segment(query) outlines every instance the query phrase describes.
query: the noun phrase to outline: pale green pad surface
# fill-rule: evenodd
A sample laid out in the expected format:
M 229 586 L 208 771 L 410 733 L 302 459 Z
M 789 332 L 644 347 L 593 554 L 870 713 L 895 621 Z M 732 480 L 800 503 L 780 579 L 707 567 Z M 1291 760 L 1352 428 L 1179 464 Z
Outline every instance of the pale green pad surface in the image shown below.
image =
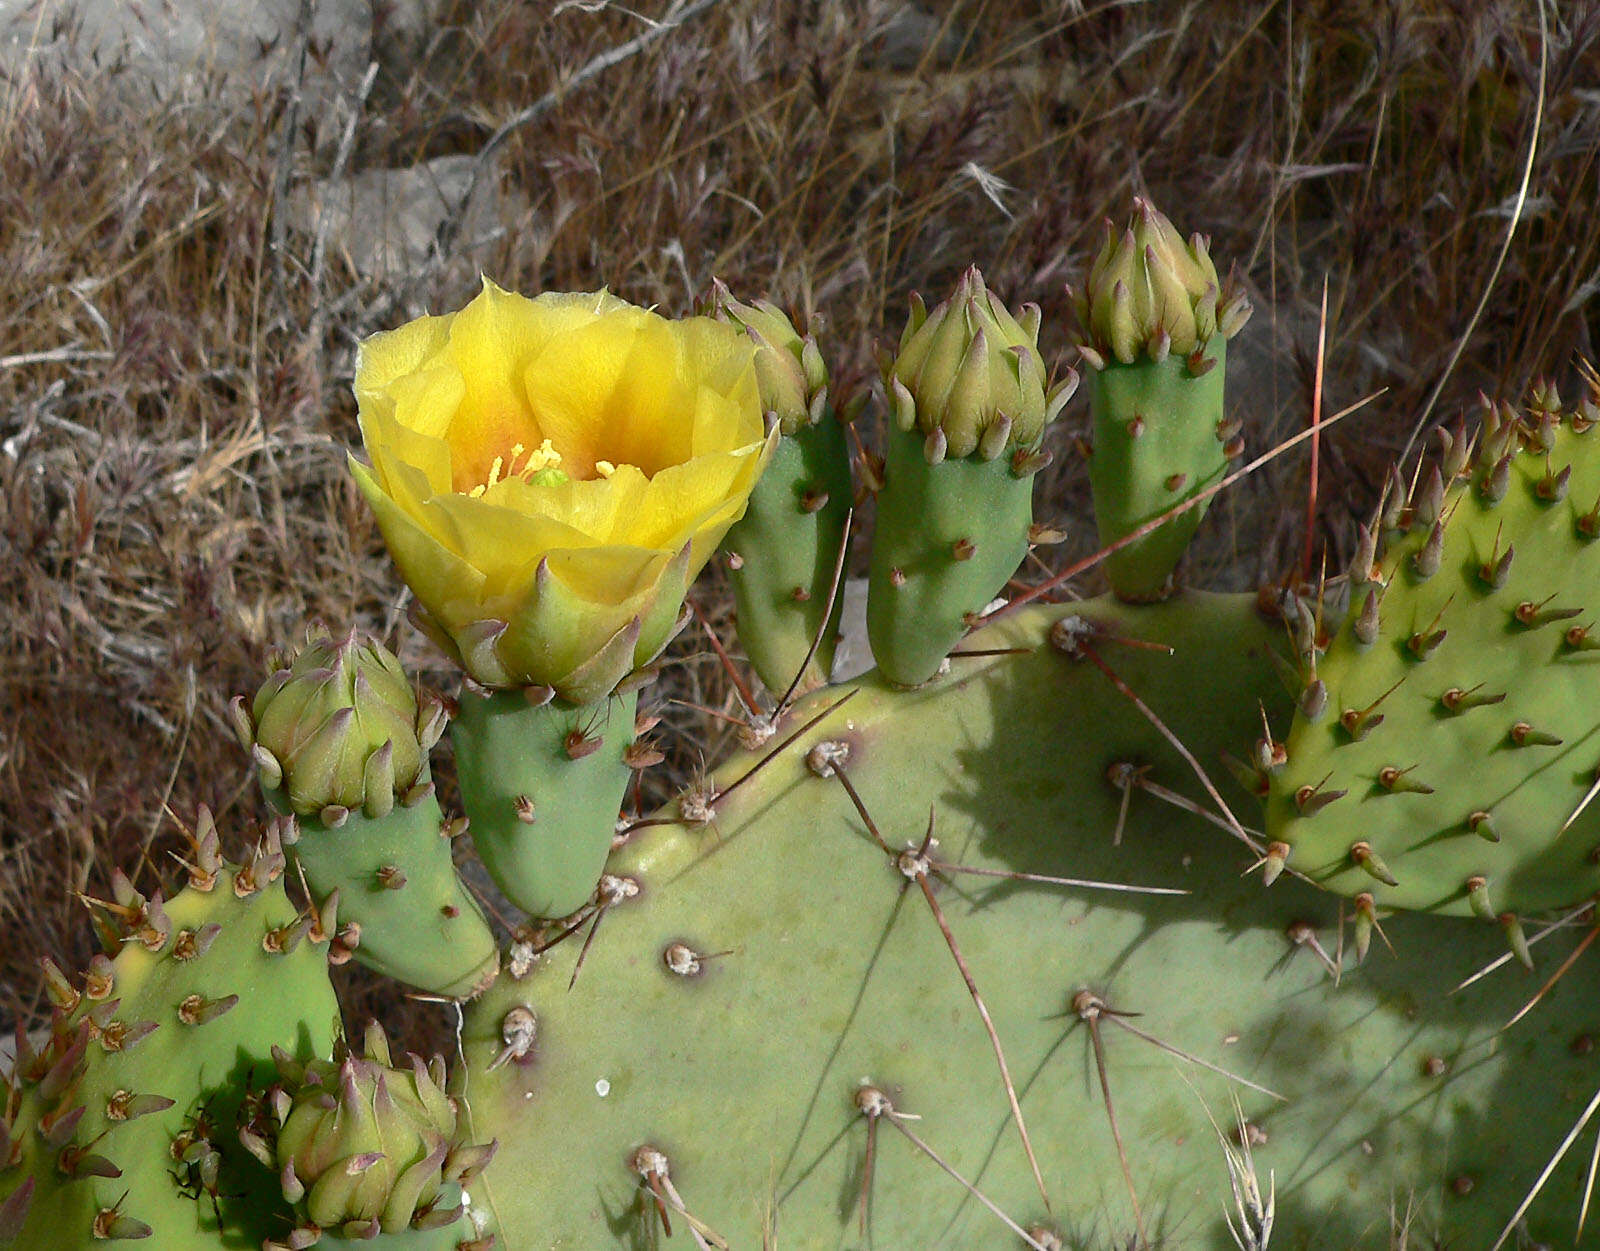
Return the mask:
M 892 844 L 920 840 L 933 805 L 944 858 L 966 864 L 1188 888 L 1186 898 L 1143 898 L 963 876 L 939 887 L 939 899 L 1001 1036 L 1067 1246 L 1123 1249 L 1135 1228 L 1099 1089 L 1087 1027 L 1066 1012 L 1074 992 L 1090 987 L 1147 1033 L 1284 1093 L 1285 1105 L 1165 1054 L 1106 1021 L 1101 1027 L 1113 1097 L 1150 1239 L 1161 1247 L 1227 1251 L 1228 1170 L 1205 1110 L 1230 1127 L 1234 1092 L 1268 1139 L 1255 1149 L 1260 1181 L 1277 1178 L 1276 1251 L 1390 1246 L 1392 1225 L 1412 1206 L 1411 1238 L 1487 1247 L 1600 1081 L 1600 1057 L 1570 1050 L 1575 1034 L 1600 1027 L 1585 965 L 1508 1035 L 1495 1034 L 1535 987 L 1512 967 L 1451 998 L 1455 982 L 1505 951 L 1498 931 L 1448 919 L 1409 916 L 1384 923 L 1399 956 L 1379 948 L 1337 988 L 1316 958 L 1284 937 L 1290 922 L 1308 919 L 1331 954 L 1340 902 L 1287 877 L 1265 890 L 1239 842 L 1138 790 L 1132 796 L 1122 846 L 1112 847 L 1119 797 L 1103 774 L 1119 758 L 1150 763 L 1150 780 L 1205 802 L 1193 774 L 1097 670 L 1042 646 L 1050 615 L 1023 613 L 981 641 L 1035 646 L 1033 654 L 961 662 L 953 677 L 898 695 L 869 680 L 857 697 L 729 800 L 710 828 L 651 827 L 611 861 L 610 871 L 637 876 L 642 893 L 607 916 L 569 993 L 578 941 L 566 942 L 519 984 L 506 976 L 469 1014 L 466 1038 L 473 1134 L 500 1138 L 500 1155 L 471 1191 L 475 1211 L 497 1221 L 506 1251 L 565 1251 L 691 1245 L 678 1215 L 668 1244 L 627 1156 L 645 1141 L 663 1149 L 686 1207 L 736 1248 L 1016 1248 L 1020 1241 L 886 1124 L 878 1129 L 870 1236 L 859 1236 L 856 1209 L 867 1131 L 851 1100 L 864 1077 L 889 1090 L 917 1133 L 1024 1225 L 1046 1215 L 1010 1120 L 989 1042 L 926 903 L 869 840 L 839 783 L 806 772 L 803 751 L 830 735 L 851 742 L 850 775 Z M 1287 711 L 1263 650 L 1277 636 L 1244 598 L 1188 596 L 1184 613 L 1089 603 L 1078 610 L 1126 635 L 1168 640 L 1177 655 L 1095 645 L 1196 752 L 1247 824 L 1252 805 L 1215 764 L 1219 750 L 1260 726 L 1256 696 L 1279 718 Z M 1568 1159 L 1532 1213 L 1536 1237 L 1571 1245 L 1582 1163 Z M 532 1054 L 489 1072 L 507 1009 L 532 1005 L 540 1027 Z M 668 973 L 661 953 L 675 940 L 718 955 L 695 980 Z M 1570 946 L 1558 938 L 1536 949 L 1550 968 Z M 717 775 L 728 782 L 749 766 L 736 759 Z

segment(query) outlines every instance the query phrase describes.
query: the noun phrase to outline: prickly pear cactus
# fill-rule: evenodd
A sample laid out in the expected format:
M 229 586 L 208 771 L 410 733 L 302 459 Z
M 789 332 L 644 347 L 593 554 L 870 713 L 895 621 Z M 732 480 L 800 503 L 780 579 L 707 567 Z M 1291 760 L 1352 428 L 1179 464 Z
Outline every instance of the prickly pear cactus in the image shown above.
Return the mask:
M 1600 806 L 1591 804 L 1600 758 L 1600 637 L 1592 637 L 1600 602 L 1600 441 L 1593 406 L 1567 411 L 1548 393 L 1523 415 L 1507 406 L 1489 409 L 1483 430 L 1471 442 L 1459 431 L 1409 490 L 1397 479 L 1351 570 L 1349 618 L 1331 639 L 1318 639 L 1311 608 L 1296 640 L 1305 690 L 1281 740 L 1257 744 L 1270 838 L 1286 847 L 1289 863 L 1329 887 L 1360 898 L 1362 909 L 1401 907 L 1477 916 L 1503 924 L 1520 945 L 1521 912 L 1574 904 L 1600 889 Z
M 1511 1033 L 1497 1034 L 1531 989 L 1503 972 L 1452 998 L 1451 988 L 1501 951 L 1492 932 L 1426 916 L 1387 923 L 1395 954 L 1335 976 L 1342 943 L 1340 902 L 1287 876 L 1269 891 L 1239 870 L 1257 858 L 1187 762 L 1117 688 L 1115 674 L 1203 761 L 1286 705 L 1268 655 L 1280 632 L 1247 599 L 1186 595 L 1181 605 L 1136 610 L 1106 601 L 1024 615 L 982 637 L 1028 654 L 974 661 L 909 695 L 873 682 L 818 694 L 796 717 L 833 710 L 740 787 L 756 757 L 732 761 L 715 779 L 728 793 L 704 824 L 642 828 L 609 866 L 632 889 L 614 892 L 581 962 L 578 938 L 513 968 L 469 1013 L 465 1042 L 476 1131 L 500 1138 L 503 1149 L 472 1191 L 473 1212 L 511 1249 L 651 1246 L 667 1227 L 701 1246 L 812 1248 L 1033 1246 L 1233 1248 L 1229 1222 L 1262 1246 L 1303 1248 L 1385 1248 L 1424 1233 L 1442 1245 L 1487 1246 L 1600 1078 L 1600 1063 L 1581 1045 L 1597 1022 L 1585 988 L 1566 982 Z M 1558 1171 L 1528 1227 L 1538 1240 L 1571 1240 L 1578 1169 Z M 1219 795 L 1248 818 L 1248 796 L 1230 782 Z M 1117 640 L 1161 641 L 1170 657 Z
M 740 640 L 757 675 L 779 699 L 793 686 L 802 692 L 824 684 L 832 670 L 843 598 L 836 593 L 853 491 L 845 428 L 853 413 L 839 413 L 830 397 L 828 372 L 815 336 L 816 319 L 803 338 L 787 316 L 767 300 L 744 305 L 718 282 L 714 293 L 719 314 L 744 328 L 756 345 L 755 358 L 762 408 L 781 435 L 768 466 L 752 492 L 747 512 L 730 530 L 724 542 L 737 609 Z
M 1047 385 L 1034 310 L 1014 318 L 970 270 L 949 302 L 912 322 L 884 381 L 893 410 L 874 532 L 866 626 L 880 672 L 762 713 L 747 738 L 771 747 L 729 762 L 660 815 L 618 824 L 627 779 L 657 758 L 635 703 L 693 572 L 749 504 L 740 633 L 773 692 L 820 683 L 850 485 L 817 354 L 772 308 L 727 304 L 755 340 L 706 319 L 678 326 L 601 293 L 522 300 L 490 286 L 468 309 L 368 341 L 356 383 L 372 467 L 355 471 L 443 649 L 472 678 L 455 704 L 456 775 L 485 869 L 526 913 L 503 959 L 455 873 L 426 768 L 443 717 L 422 712 L 392 656 L 321 638 L 234 716 L 279 817 L 243 866 L 224 866 L 211 825 L 192 840 L 188 888 L 170 902 L 118 875 L 94 914 L 107 950 L 79 982 L 47 968 L 54 1027 L 0 1086 L 0 1243 L 77 1251 L 102 1240 L 291 1251 L 358 1238 L 398 1251 L 708 1248 L 1348 1251 L 1414 1246 L 1534 1247 L 1580 1239 L 1595 1166 L 1571 1150 L 1600 1110 L 1592 972 L 1577 962 L 1597 936 L 1600 726 L 1591 594 L 1600 583 L 1600 411 L 1539 389 L 1526 414 L 1495 408 L 1476 442 L 1458 432 L 1409 489 L 1397 475 L 1346 579 L 1254 598 L 1182 591 L 1172 578 L 1199 512 L 1164 519 L 1168 499 L 1194 497 L 1238 449 L 1222 417 L 1222 343 L 1248 306 L 1222 291 L 1206 252 L 1141 203 L 1137 225 L 1103 256 L 1087 288 L 1097 517 L 1119 550 L 1109 599 L 990 614 L 996 624 L 963 640 L 1030 542 L 1031 479 L 1072 380 Z M 339 1042 L 326 963 L 361 956 L 446 998 L 459 1026 L 455 1062 L 397 1064 L 382 1031 L 369 1030 L 364 1059 Z M 281 892 L 286 842 L 312 899 L 302 913 Z M 1517 974 L 1536 946 L 1556 972 L 1537 986 Z
M 247 710 L 241 696 L 229 705 L 238 735 L 254 763 L 267 800 L 277 809 L 295 816 L 281 827 L 285 847 L 319 907 L 331 901 L 346 921 L 336 958 L 353 958 L 380 973 L 443 996 L 469 995 L 497 970 L 497 943 L 478 907 L 457 876 L 426 756 L 444 729 L 446 711 L 436 697 L 419 703 L 397 659 L 375 639 L 351 632 L 339 640 L 313 626 L 303 649 L 275 664 Z
M 1031 536 L 1033 478 L 1051 459 L 1041 446 L 1045 427 L 1056 418 L 1078 385 L 1075 373 L 1051 384 L 1037 349 L 1040 309 L 1030 304 L 1014 317 L 972 266 L 950 297 L 929 312 L 916 299 L 897 354 L 883 382 L 894 414 L 886 436 L 883 487 L 878 493 L 867 610 L 867 634 L 880 672 L 894 684 L 911 687 L 930 679 L 978 615 L 1018 568 Z
M 1172 223 L 1146 200 L 1136 198 L 1133 219 L 1119 235 L 1108 219 L 1105 240 L 1079 296 L 1079 316 L 1090 341 L 1078 349 L 1088 369 L 1093 442 L 1090 470 L 1100 542 L 1108 546 L 1148 530 L 1108 556 L 1104 566 L 1113 590 L 1124 599 L 1146 601 L 1162 598 L 1174 588 L 1173 573 L 1206 511 L 1206 501 L 1148 531 L 1154 521 L 1220 480 L 1230 459 L 1242 452 L 1241 425 L 1225 416 L 1224 393 L 1227 342 L 1248 320 L 1252 308 L 1243 294 L 1219 278 L 1205 239 L 1197 234 L 1185 241 Z
M 258 1242 L 288 1224 L 288 1210 L 275 1196 L 272 1177 L 245 1159 L 234 1135 L 234 1116 L 248 1089 L 272 1071 L 271 1051 L 308 1059 L 330 1048 L 339 1018 L 325 960 L 334 918 L 298 912 L 283 893 L 284 856 L 270 832 L 243 865 L 222 862 L 215 827 L 203 816 L 191 849 L 187 887 L 170 899 L 138 893 L 119 873 L 112 900 L 91 903 L 110 956 L 97 957 L 80 980 L 47 966 L 47 987 L 56 1013 L 49 1039 L 37 1049 L 23 1035 L 13 1072 L 0 1088 L 0 1202 L 0 1243 L 21 1249 L 86 1247 L 104 1241 L 147 1239 L 164 1249 L 216 1249 L 223 1228 Z

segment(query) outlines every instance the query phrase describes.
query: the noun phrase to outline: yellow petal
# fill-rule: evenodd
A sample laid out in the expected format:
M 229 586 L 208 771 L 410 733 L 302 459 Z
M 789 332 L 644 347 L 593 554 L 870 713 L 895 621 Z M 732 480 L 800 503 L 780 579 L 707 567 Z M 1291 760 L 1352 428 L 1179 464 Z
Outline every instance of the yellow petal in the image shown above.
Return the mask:
M 422 472 L 434 492 L 453 490 L 451 447 L 444 436 L 465 391 L 460 375 L 450 369 L 428 368 L 408 378 L 398 379 L 382 392 L 369 392 L 360 405 L 359 420 L 364 441 L 380 481 L 393 490 L 390 480 L 396 464 L 409 465 Z
M 763 427 L 753 342 L 734 325 L 705 317 L 694 317 L 675 324 L 683 343 L 684 369 L 700 388 L 726 399 L 726 406 L 707 406 L 708 415 L 713 412 L 719 424 L 715 429 L 702 427 L 698 411 L 693 452 L 728 450 L 760 441 Z
M 481 573 L 449 548 L 385 494 L 367 467 L 350 457 L 348 468 L 372 508 L 381 532 L 402 578 L 425 607 L 447 625 L 473 619 L 473 606 L 481 602 L 485 581 Z
M 587 544 L 584 533 L 552 517 L 526 513 L 469 496 L 455 494 L 438 496 L 427 506 L 435 532 L 442 535 L 447 546 L 482 576 L 482 595 L 488 598 L 517 597 L 520 587 L 529 580 L 541 557 L 552 548 Z
M 743 500 L 735 501 L 737 484 L 747 475 L 752 456 L 735 453 L 725 453 L 695 458 L 687 464 L 667 468 L 651 479 L 643 502 L 619 537 L 642 546 L 675 550 L 692 539 L 734 505 L 742 512 Z
M 526 371 L 527 394 L 540 424 L 564 458 L 563 465 L 574 478 L 594 477 L 596 460 L 635 465 L 647 474 L 687 457 L 690 449 L 686 419 L 692 412 L 694 391 L 680 369 L 678 343 L 664 318 L 632 307 L 615 311 L 552 338 Z
M 416 373 L 441 353 L 447 341 L 452 315 L 442 316 L 423 316 L 396 329 L 375 334 L 362 341 L 358 349 L 354 389 L 359 402 L 365 404 L 370 397 L 386 393 L 395 382 Z

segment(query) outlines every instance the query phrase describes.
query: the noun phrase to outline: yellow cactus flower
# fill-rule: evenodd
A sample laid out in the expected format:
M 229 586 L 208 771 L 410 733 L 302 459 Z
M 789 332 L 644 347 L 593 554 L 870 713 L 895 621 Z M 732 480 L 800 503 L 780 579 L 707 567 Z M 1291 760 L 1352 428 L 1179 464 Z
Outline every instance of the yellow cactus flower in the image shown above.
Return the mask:
M 592 703 L 657 656 L 676 631 L 686 588 L 744 509 L 776 436 L 765 437 L 751 341 L 736 328 L 702 316 L 672 321 L 606 293 L 548 293 L 531 299 L 502 290 L 486 279 L 481 293 L 457 313 L 421 318 L 363 341 L 355 379 L 360 425 L 371 466 L 351 458 L 351 472 L 372 507 L 391 554 L 418 601 L 423 628 L 479 683 L 494 688 L 545 686 L 572 704 Z

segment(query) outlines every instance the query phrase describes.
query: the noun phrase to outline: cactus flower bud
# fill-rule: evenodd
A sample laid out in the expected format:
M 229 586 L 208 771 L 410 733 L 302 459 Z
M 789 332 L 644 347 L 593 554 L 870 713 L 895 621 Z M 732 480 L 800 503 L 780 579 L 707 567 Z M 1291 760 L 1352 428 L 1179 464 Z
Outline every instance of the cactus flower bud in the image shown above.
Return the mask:
M 483 292 L 458 313 L 421 318 L 363 342 L 355 382 L 362 434 L 372 464 L 350 463 L 400 571 L 418 600 L 420 625 L 479 684 L 495 689 L 549 687 L 572 706 L 591 705 L 657 656 L 676 631 L 686 587 L 742 512 L 776 437 L 764 438 L 752 341 L 732 327 L 705 316 L 671 321 L 602 292 L 521 297 L 485 282 Z
M 1068 400 L 1076 381 L 1071 377 L 1049 388 L 1037 344 L 1039 313 L 1037 306 L 1026 305 L 1020 320 L 988 289 L 975 265 L 963 274 L 954 293 L 929 313 L 916 299 L 897 355 L 885 380 L 896 422 L 902 430 L 917 429 L 937 451 L 937 459 L 967 457 L 975 451 L 987 461 L 1009 450 L 1033 445 Z
M 790 436 L 820 420 L 828 403 L 828 371 L 815 339 L 815 320 L 803 337 L 788 316 L 769 300 L 758 300 L 752 305 L 737 300 L 720 280 L 714 284 L 713 296 L 717 318 L 742 326 L 756 345 L 755 366 L 762 410 L 776 416 L 783 436 Z
M 443 1064 L 426 1065 L 414 1056 L 409 1067 L 393 1068 L 386 1037 L 375 1023 L 367 1031 L 365 1059 L 356 1057 L 342 1043 L 333 1060 L 286 1066 L 281 1074 L 288 1099 L 275 1099 L 278 1123 L 274 1152 L 283 1192 L 311 1229 L 339 1230 L 348 1236 L 369 1237 L 449 1224 L 457 1214 L 455 1187 L 470 1179 L 455 1163 L 469 1157 L 481 1169 L 495 1147 L 468 1144 L 453 1100 L 442 1091 Z
M 1197 233 L 1186 242 L 1171 222 L 1147 200 L 1136 197 L 1134 218 L 1119 235 L 1108 220 L 1105 241 L 1090 269 L 1079 299 L 1079 315 L 1090 337 L 1090 348 L 1103 360 L 1131 364 L 1141 354 L 1157 359 L 1169 353 L 1186 358 L 1218 333 L 1229 339 L 1241 328 L 1252 310 L 1244 295 L 1224 292 L 1205 239 Z
M 336 640 L 324 630 L 312 629 L 306 645 L 264 682 L 253 699 L 248 720 L 253 723 L 253 753 L 269 791 L 281 791 L 288 808 L 305 817 L 334 807 L 382 815 L 419 779 L 427 751 L 419 737 L 419 703 L 396 657 L 373 638 L 352 631 Z M 236 721 L 243 717 L 243 699 L 234 702 Z

